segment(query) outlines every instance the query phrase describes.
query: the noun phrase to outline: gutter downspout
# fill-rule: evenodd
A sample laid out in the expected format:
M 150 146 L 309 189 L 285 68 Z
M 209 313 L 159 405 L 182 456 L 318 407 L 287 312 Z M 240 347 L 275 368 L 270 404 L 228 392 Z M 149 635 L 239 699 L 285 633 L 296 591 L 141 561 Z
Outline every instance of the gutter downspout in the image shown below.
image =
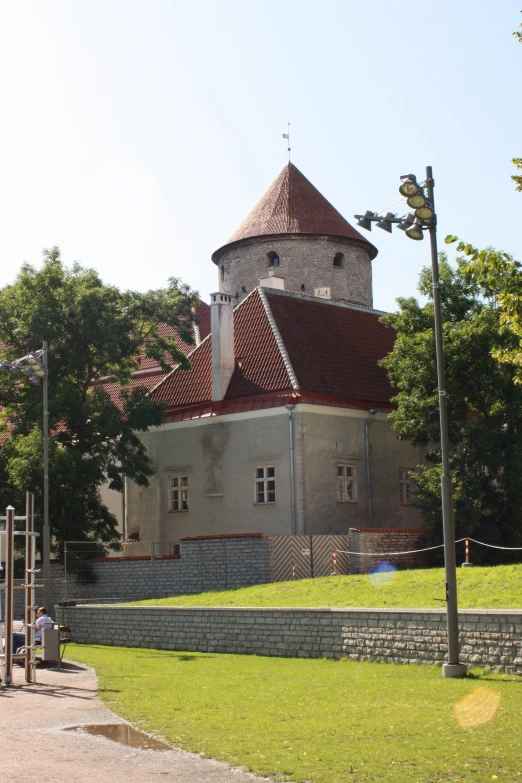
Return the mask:
M 370 457 L 369 434 L 369 427 L 374 420 L 377 411 L 374 409 L 369 409 L 368 412 L 371 418 L 366 422 L 365 429 L 366 468 L 367 492 L 368 501 L 367 502 L 367 526 L 372 527 L 371 491 L 371 485 L 370 481 L 371 477 L 370 470 Z
M 289 430 L 289 451 L 290 473 L 290 490 L 291 512 L 291 534 L 296 535 L 295 504 L 294 473 L 294 459 L 293 436 L 293 423 L 292 412 L 295 405 L 287 404 L 286 407 L 288 412 Z

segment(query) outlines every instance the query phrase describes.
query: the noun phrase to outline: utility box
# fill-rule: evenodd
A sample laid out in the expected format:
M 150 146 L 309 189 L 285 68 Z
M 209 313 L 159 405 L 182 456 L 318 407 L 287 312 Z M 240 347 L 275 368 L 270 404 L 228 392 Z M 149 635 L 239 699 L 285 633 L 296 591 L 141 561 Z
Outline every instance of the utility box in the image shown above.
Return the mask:
M 58 628 L 54 629 L 43 629 L 42 634 L 42 661 L 59 661 L 60 657 L 60 633 Z

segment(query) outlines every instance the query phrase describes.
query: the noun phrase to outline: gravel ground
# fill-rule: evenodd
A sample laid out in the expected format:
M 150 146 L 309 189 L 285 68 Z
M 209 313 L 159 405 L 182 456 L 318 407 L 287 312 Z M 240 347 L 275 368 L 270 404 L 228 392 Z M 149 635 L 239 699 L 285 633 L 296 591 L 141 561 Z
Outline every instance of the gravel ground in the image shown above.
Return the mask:
M 97 693 L 97 679 L 93 669 L 64 661 L 65 668 L 60 672 L 52 670 L 37 670 L 37 684 L 25 685 L 23 668 L 15 667 L 14 676 L 15 686 L 8 688 L 0 687 L 0 778 L 11 783 L 130 783 L 150 783 L 155 780 L 188 781 L 192 783 L 258 783 L 261 779 L 223 763 L 176 750 L 138 750 L 104 738 L 77 731 L 63 731 L 68 727 L 83 725 L 125 723 L 100 702 Z

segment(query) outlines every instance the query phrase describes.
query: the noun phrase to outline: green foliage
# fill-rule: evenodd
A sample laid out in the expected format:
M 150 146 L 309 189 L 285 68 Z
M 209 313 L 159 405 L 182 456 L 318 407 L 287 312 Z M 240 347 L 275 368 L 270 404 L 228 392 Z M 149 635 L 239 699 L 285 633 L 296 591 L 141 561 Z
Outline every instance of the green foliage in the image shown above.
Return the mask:
M 517 39 L 519 43 L 522 43 L 522 32 L 518 31 L 514 31 L 516 32 L 513 32 L 513 36 Z M 521 23 L 520 28 L 522 28 L 522 24 Z
M 286 658 L 73 645 L 67 649 L 73 658 L 97 669 L 101 697 L 112 710 L 141 729 L 160 736 L 176 747 L 245 768 L 264 778 L 319 783 L 402 783 L 409 780 L 413 783 L 488 783 L 492 780 L 519 781 L 522 714 L 520 707 L 520 678 L 483 672 L 466 679 L 443 680 L 437 667 Z M 453 710 L 454 705 L 480 687 L 479 693 L 501 699 L 501 705 L 490 721 L 471 729 L 459 726 Z
M 512 175 L 511 178 L 516 184 L 516 191 L 522 192 L 522 175 Z M 516 166 L 517 169 L 522 170 L 522 158 L 514 158 L 510 161 Z
M 467 258 L 458 258 L 457 269 L 452 269 L 442 254 L 440 266 L 442 312 L 452 476 L 457 538 L 468 535 L 493 544 L 522 546 L 522 513 L 519 500 L 522 494 L 522 387 L 517 383 L 522 363 L 515 361 L 520 344 L 501 309 L 502 295 L 498 286 L 487 285 L 483 275 L 471 274 Z M 421 446 L 438 443 L 440 439 L 435 345 L 432 302 L 422 305 L 413 298 L 399 301 L 400 312 L 384 316 L 383 322 L 397 331 L 397 338 L 392 352 L 382 362 L 397 392 L 394 398 L 397 408 L 391 415 L 392 425 L 399 439 Z M 440 453 L 433 445 L 428 455 L 429 465 L 419 466 L 415 478 L 417 489 L 415 502 L 433 531 L 437 543 L 441 540 Z M 507 553 L 480 550 L 478 562 L 510 561 Z M 419 290 L 426 298 L 431 296 L 431 271 L 426 269 L 421 273 Z M 496 254 L 510 271 L 517 269 L 514 262 L 505 254 Z M 458 249 L 466 255 L 473 255 L 474 248 L 461 242 Z M 522 279 L 517 271 L 518 285 Z
M 366 608 L 440 608 L 445 606 L 445 575 L 443 569 L 424 569 L 397 571 L 388 583 L 376 586 L 371 583 L 367 575 L 342 575 L 259 585 L 232 590 L 226 590 L 158 599 L 129 602 L 129 605 L 179 606 L 222 606 L 293 607 L 325 607 L 342 608 L 348 606 Z M 522 565 L 457 569 L 458 596 L 460 608 L 494 609 L 499 608 L 519 608 L 522 604 Z M 478 547 L 471 543 L 471 561 L 477 563 Z M 464 544 L 459 544 L 458 549 L 458 563 L 464 559 Z M 522 561 L 522 551 L 518 557 Z
M 110 488 L 121 491 L 124 475 L 145 487 L 154 469 L 137 434 L 163 422 L 163 408 L 150 402 L 145 388 L 128 385 L 140 355 L 154 359 L 166 370 L 176 363 L 188 368 L 190 364 L 173 339 L 158 328 L 160 322 L 176 328 L 182 340 L 191 345 L 197 295 L 173 278 L 166 289 L 145 292 L 123 292 L 102 282 L 96 271 L 75 264 L 68 268 L 62 263 L 58 248 L 44 252 L 44 262 L 40 270 L 24 264 L 15 282 L 0 291 L 0 343 L 6 344 L 1 357 L 13 360 L 39 348 L 44 340 L 49 342 L 50 510 L 51 531 L 60 548 L 64 540 L 92 538 L 106 542 L 116 537 L 116 519 L 101 501 L 99 488 L 108 480 Z M 32 490 L 36 496 L 37 529 L 41 524 L 43 456 L 42 434 L 42 389 L 9 374 L 0 376 L 0 426 L 7 435 L 0 449 L 0 508 L 9 503 L 23 509 L 25 490 Z M 107 376 L 123 386 L 114 399 L 99 381 Z

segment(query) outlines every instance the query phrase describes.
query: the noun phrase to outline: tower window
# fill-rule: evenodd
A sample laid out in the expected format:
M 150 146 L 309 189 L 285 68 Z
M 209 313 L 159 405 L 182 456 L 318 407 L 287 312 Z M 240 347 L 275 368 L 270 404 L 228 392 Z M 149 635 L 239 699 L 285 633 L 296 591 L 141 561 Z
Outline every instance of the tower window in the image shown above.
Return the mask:
M 334 257 L 333 260 L 333 266 L 340 268 L 344 267 L 344 254 L 341 252 L 337 252 Z
M 305 284 L 301 284 L 301 291 L 305 291 Z
M 280 260 L 278 255 L 275 251 L 271 251 L 267 254 L 268 260 L 268 266 L 271 267 L 279 267 L 280 265 Z
M 224 281 L 225 279 L 225 270 L 224 265 L 221 265 L 220 269 L 221 275 L 221 280 Z

